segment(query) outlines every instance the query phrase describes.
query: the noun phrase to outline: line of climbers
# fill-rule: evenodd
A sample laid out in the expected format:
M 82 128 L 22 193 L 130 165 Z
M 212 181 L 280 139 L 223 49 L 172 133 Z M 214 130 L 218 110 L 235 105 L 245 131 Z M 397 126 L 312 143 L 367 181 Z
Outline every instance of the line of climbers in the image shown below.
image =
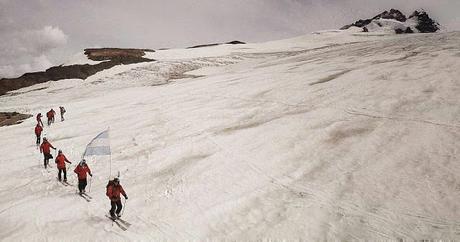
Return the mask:
M 47 121 L 47 125 L 50 126 L 55 120 L 56 111 L 52 108 L 46 113 Z M 42 127 L 44 127 L 43 123 L 41 119 L 42 118 L 42 114 L 40 113 L 38 113 L 36 117 L 37 123 L 37 125 L 39 125 Z M 62 106 L 59 107 L 60 111 L 61 121 L 64 121 L 64 115 L 66 112 L 65 108 Z
M 129 198 L 120 183 L 119 178 L 115 177 L 114 179 L 109 181 L 106 187 L 106 196 L 109 198 L 111 205 L 109 212 L 111 217 L 114 218 L 121 217 L 121 213 L 123 206 L 121 202 L 121 194 L 127 199 Z M 56 148 L 50 143 L 46 137 L 43 137 L 43 141 L 40 145 L 41 136 L 44 126 L 41 120 L 42 116 L 40 112 L 36 117 L 37 123 L 35 127 L 36 144 L 40 149 L 40 153 L 42 153 L 44 158 L 43 163 L 46 170 L 49 166 L 49 160 L 54 158 L 51 153 L 51 149 L 56 150 Z M 83 160 L 75 167 L 74 172 L 77 176 L 78 180 L 78 185 L 79 195 L 86 194 L 87 179 L 87 175 L 93 176 L 93 175 L 85 159 L 81 159 Z M 56 166 L 57 164 L 58 174 L 57 179 L 66 183 L 67 181 L 67 172 L 66 163 L 72 164 L 72 162 L 68 160 L 60 149 L 55 159 Z M 55 110 L 51 109 L 47 113 L 47 122 L 49 127 L 54 121 Z M 61 121 L 64 121 L 64 113 L 66 112 L 65 107 L 60 107 Z

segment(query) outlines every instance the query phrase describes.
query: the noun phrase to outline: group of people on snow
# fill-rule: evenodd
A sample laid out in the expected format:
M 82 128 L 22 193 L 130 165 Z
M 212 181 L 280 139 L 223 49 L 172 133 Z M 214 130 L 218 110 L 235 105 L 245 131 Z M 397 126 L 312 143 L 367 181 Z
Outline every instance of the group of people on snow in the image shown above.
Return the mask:
M 55 120 L 56 111 L 52 108 L 46 113 L 47 121 L 47 125 L 50 126 Z M 42 128 L 44 126 L 42 120 L 41 122 L 42 114 L 40 113 L 38 113 L 36 117 L 37 123 L 38 126 L 39 124 Z M 61 121 L 64 121 L 64 115 L 66 111 L 64 107 L 60 105 L 59 109 L 60 111 Z
M 127 199 L 129 198 L 120 183 L 119 178 L 115 178 L 109 181 L 106 187 L 106 194 L 111 202 L 111 208 L 109 212 L 112 218 L 116 218 L 121 216 L 120 212 L 122 211 L 121 194 Z M 44 126 L 41 120 L 42 116 L 40 112 L 36 117 L 37 123 L 35 127 L 36 143 L 37 147 L 39 144 L 40 151 L 43 155 L 44 159 L 44 165 L 45 169 L 49 167 L 49 160 L 54 158 L 51 153 L 51 149 L 56 150 L 56 148 L 50 143 L 46 137 L 43 137 L 43 141 L 40 145 L 41 140 L 41 136 Z M 87 175 L 93 176 L 91 171 L 85 159 L 81 159 L 83 160 L 78 164 L 74 170 L 78 179 L 78 189 L 80 195 L 86 194 L 87 179 Z M 58 180 L 67 183 L 67 174 L 66 163 L 72 164 L 72 162 L 67 159 L 62 150 L 59 150 L 55 161 L 58 171 Z M 49 127 L 54 122 L 54 118 L 55 112 L 52 108 L 46 113 L 47 117 L 47 123 Z M 64 113 L 66 112 L 65 108 L 61 106 L 60 108 L 61 121 L 64 121 Z

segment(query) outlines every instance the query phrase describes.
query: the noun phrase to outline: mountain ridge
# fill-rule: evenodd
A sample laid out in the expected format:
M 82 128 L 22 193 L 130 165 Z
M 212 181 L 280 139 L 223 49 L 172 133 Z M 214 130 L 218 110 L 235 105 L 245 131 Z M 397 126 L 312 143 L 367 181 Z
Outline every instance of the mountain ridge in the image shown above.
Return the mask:
M 83 50 L 89 60 L 98 61 L 102 62 L 95 64 L 79 64 L 54 66 L 47 69 L 45 71 L 26 73 L 16 78 L 4 78 L 0 79 L 0 95 L 3 95 L 10 91 L 49 81 L 54 81 L 64 79 L 85 79 L 103 70 L 108 69 L 121 64 L 130 64 L 155 61 L 151 59 L 144 58 L 145 52 L 154 52 L 154 50 L 148 49 L 135 49 L 131 48 L 127 49 L 119 48 L 91 48 Z
M 347 29 L 353 26 L 356 27 L 363 28 L 363 32 L 369 32 L 371 28 L 368 26 L 374 23 L 379 27 L 384 27 L 385 22 L 383 23 L 378 20 L 395 20 L 401 24 L 398 26 L 392 26 L 396 34 L 408 33 L 413 33 L 416 31 L 422 33 L 432 33 L 436 32 L 440 29 L 438 23 L 429 17 L 428 13 L 423 9 L 419 10 L 415 10 L 412 14 L 407 17 L 400 11 L 396 9 L 390 9 L 389 11 L 385 11 L 369 19 L 361 19 L 351 24 L 345 25 L 339 29 L 343 30 Z M 409 22 L 413 22 L 406 25 L 403 24 Z M 375 26 L 372 27 L 375 29 Z

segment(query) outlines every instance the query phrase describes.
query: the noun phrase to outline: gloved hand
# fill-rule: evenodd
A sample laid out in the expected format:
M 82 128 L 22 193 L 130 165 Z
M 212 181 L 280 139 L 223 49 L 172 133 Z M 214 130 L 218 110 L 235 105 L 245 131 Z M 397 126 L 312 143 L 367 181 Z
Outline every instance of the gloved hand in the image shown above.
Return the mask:
M 88 174 L 92 177 L 94 175 L 90 174 Z
M 127 201 L 128 197 L 128 196 L 126 195 L 124 196 Z
M 56 148 L 52 148 L 55 150 L 56 150 Z

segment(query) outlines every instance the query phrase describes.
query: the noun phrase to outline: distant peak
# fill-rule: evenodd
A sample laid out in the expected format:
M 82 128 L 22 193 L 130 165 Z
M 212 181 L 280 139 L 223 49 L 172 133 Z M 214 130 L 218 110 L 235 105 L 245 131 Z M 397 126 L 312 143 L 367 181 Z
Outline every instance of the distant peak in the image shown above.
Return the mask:
M 370 19 L 361 19 L 352 24 L 346 25 L 341 28 L 342 30 L 347 29 L 353 26 L 363 28 L 363 32 L 386 32 L 391 31 L 396 34 L 407 33 L 413 33 L 417 32 L 424 33 L 431 33 L 436 32 L 440 29 L 438 23 L 429 17 L 426 11 L 422 9 L 414 11 L 408 18 L 400 11 L 396 9 L 390 9 L 389 11 L 385 11 L 377 15 Z

